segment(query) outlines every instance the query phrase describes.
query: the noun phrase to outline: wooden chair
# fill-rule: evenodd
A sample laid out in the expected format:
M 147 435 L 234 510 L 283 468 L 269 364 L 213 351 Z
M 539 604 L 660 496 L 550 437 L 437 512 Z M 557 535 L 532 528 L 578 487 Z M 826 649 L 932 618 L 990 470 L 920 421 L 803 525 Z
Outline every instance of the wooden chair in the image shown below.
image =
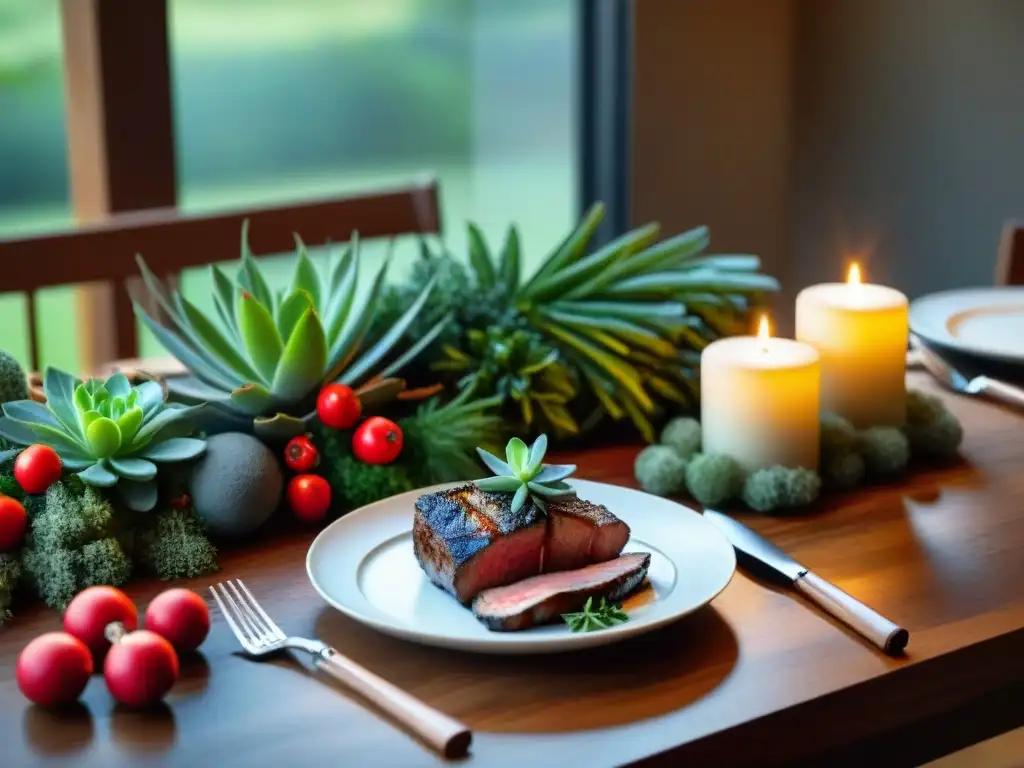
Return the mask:
M 997 285 L 1024 285 L 1024 220 L 1008 220 L 1004 226 L 996 262 L 995 281 Z
M 151 210 L 116 215 L 98 225 L 28 237 L 0 241 L 0 292 L 27 292 L 30 370 L 38 370 L 38 327 L 33 292 L 49 286 L 103 282 L 116 284 L 114 305 L 104 318 L 87 318 L 96 328 L 76 328 L 77 333 L 102 334 L 115 340 L 116 359 L 138 357 L 137 325 L 125 285 L 139 279 L 135 255 L 141 253 L 154 273 L 173 279 L 184 269 L 239 258 L 242 221 L 250 221 L 250 244 L 254 255 L 285 253 L 294 250 L 293 233 L 298 233 L 308 245 L 347 241 L 356 230 L 362 239 L 440 232 L 439 191 L 436 179 L 429 178 L 409 186 L 386 191 L 285 205 L 194 216 L 183 215 L 173 209 Z M 108 360 L 82 360 L 83 372 L 94 373 Z

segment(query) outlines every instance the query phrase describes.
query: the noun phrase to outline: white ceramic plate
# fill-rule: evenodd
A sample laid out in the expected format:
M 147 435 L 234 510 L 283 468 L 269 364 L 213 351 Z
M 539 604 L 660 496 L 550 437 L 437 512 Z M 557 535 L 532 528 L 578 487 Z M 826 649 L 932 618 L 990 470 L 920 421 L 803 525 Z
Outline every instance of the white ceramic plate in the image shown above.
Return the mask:
M 922 297 L 911 303 L 909 314 L 911 331 L 925 341 L 979 357 L 1017 364 L 1024 363 L 1024 287 L 994 287 L 941 292 Z
M 581 498 L 603 504 L 630 526 L 632 535 L 624 550 L 652 553 L 648 579 L 651 585 L 624 603 L 630 620 L 605 630 L 573 634 L 563 623 L 516 632 L 491 632 L 449 594 L 435 587 L 420 569 L 413 553 L 411 530 L 415 500 L 421 495 L 450 485 L 405 493 L 353 511 L 330 525 L 315 539 L 307 555 L 307 571 L 313 585 L 326 602 L 352 618 L 389 635 L 424 644 L 469 651 L 502 654 L 550 653 L 608 644 L 654 630 L 706 605 L 727 586 L 737 566 L 733 548 L 717 528 L 695 511 L 665 499 L 621 487 L 581 480 L 572 482 Z

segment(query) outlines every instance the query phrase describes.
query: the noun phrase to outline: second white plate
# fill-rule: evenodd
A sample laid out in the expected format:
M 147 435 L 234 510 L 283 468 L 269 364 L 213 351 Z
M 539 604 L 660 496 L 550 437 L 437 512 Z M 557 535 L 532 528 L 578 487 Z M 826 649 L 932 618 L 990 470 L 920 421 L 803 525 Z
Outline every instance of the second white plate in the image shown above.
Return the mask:
M 727 586 L 736 568 L 734 549 L 717 528 L 693 510 L 671 501 L 627 488 L 581 480 L 572 482 L 581 498 L 604 505 L 630 526 L 632 535 L 624 550 L 651 552 L 650 586 L 625 602 L 629 621 L 605 630 L 574 634 L 563 623 L 517 632 L 490 632 L 470 611 L 429 581 L 415 559 L 411 536 L 414 502 L 421 495 L 436 489 L 422 489 L 386 499 L 347 514 L 324 529 L 311 546 L 307 556 L 307 571 L 313 585 L 326 602 L 350 617 L 381 632 L 413 642 L 461 650 L 499 654 L 552 653 L 612 643 L 659 628 L 707 604 Z
M 910 330 L 925 341 L 978 357 L 1016 364 L 1024 364 L 1024 287 L 993 287 L 940 292 L 916 299 L 910 306 Z

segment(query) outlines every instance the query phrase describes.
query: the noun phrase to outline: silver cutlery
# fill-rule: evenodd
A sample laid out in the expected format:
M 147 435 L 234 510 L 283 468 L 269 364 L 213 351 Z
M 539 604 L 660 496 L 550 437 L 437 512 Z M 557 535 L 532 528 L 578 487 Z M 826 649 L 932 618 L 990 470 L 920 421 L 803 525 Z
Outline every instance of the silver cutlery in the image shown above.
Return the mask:
M 1024 408 L 1024 389 L 1012 385 L 983 375 L 967 378 L 927 346 L 918 341 L 917 351 L 920 362 L 938 381 L 953 391 L 962 394 L 984 396 L 1014 406 Z
M 348 659 L 320 640 L 287 636 L 266 613 L 240 579 L 218 584 L 210 590 L 228 625 L 248 655 L 258 660 L 285 649 L 304 651 L 312 655 L 316 666 L 347 685 L 399 721 L 433 747 L 449 758 L 463 756 L 468 750 L 472 737 L 471 730 L 465 725 L 436 710 Z
M 797 590 L 823 610 L 863 636 L 886 653 L 894 656 L 902 653 L 909 641 L 908 631 L 892 622 L 799 563 L 767 540 L 743 524 L 724 514 L 706 509 L 703 515 L 721 530 L 736 550 L 757 561 L 791 583 Z

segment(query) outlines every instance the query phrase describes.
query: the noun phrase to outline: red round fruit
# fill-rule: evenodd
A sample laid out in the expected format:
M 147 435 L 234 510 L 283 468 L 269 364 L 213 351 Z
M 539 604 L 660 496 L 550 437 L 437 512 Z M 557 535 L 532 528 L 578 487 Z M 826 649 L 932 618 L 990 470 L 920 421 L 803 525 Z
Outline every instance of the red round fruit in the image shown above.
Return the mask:
M 17 457 L 14 464 L 14 475 L 17 482 L 26 493 L 34 495 L 44 493 L 49 487 L 60 479 L 62 472 L 62 462 L 56 451 L 51 447 L 40 444 L 34 444 L 23 450 Z
M 289 482 L 286 493 L 289 506 L 297 518 L 307 522 L 315 522 L 321 520 L 326 514 L 330 506 L 332 493 L 331 488 L 327 480 L 320 476 L 311 474 L 302 474 L 296 476 Z
M 179 653 L 195 651 L 205 639 L 210 629 L 210 616 L 208 606 L 201 596 L 190 590 L 182 588 L 175 588 L 160 593 L 151 601 L 146 610 L 144 620 L 144 628 L 160 635 L 169 641 Z
M 325 426 L 335 429 L 347 429 L 353 426 L 359 419 L 362 409 L 361 403 L 358 397 L 351 388 L 345 385 L 333 383 L 323 387 L 318 396 L 316 409 L 319 419 Z
M 182 510 L 187 509 L 191 504 L 191 497 L 186 493 L 181 493 L 171 499 L 171 504 L 175 509 Z
M 319 454 L 312 442 L 307 436 L 297 436 L 288 441 L 285 450 L 285 461 L 288 467 L 295 472 L 307 472 L 313 469 L 319 463 Z
M 54 706 L 73 702 L 81 695 L 93 671 L 93 658 L 87 646 L 76 638 L 61 632 L 50 632 L 37 637 L 28 644 L 19 655 L 16 668 L 16 677 L 19 688 L 25 697 L 36 704 L 43 706 Z
M 108 690 L 117 701 L 128 706 L 139 707 L 155 704 L 165 696 L 177 680 L 179 672 L 178 656 L 170 642 L 153 631 L 139 630 L 125 635 L 109 649 L 104 665 L 104 676 Z
M 114 622 L 120 622 L 128 632 L 135 630 L 138 624 L 138 615 L 136 606 L 121 590 L 108 586 L 94 586 L 84 590 L 72 599 L 65 612 L 64 619 L 64 628 L 67 633 L 74 636 L 86 644 L 91 650 L 98 665 L 111 645 L 104 634 L 106 626 Z
M 391 421 L 382 417 L 376 416 L 368 419 L 354 432 L 352 444 L 353 452 L 357 459 L 367 464 L 381 465 L 391 463 L 400 455 L 403 445 L 403 434 L 398 425 Z
M 27 514 L 23 505 L 15 499 L 4 495 L 0 495 L 0 552 L 12 550 L 19 546 L 24 538 L 28 522 Z

